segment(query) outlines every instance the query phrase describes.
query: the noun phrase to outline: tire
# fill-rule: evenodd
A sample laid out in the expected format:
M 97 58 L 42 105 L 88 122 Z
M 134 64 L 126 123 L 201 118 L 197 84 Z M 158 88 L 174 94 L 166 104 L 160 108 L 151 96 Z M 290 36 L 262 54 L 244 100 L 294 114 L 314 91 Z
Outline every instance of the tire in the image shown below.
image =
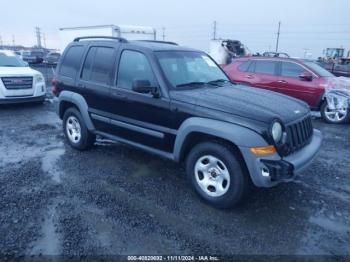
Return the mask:
M 324 121 L 331 124 L 343 124 L 349 122 L 350 118 L 350 109 L 348 108 L 345 109 L 345 108 L 340 111 L 332 111 L 334 112 L 330 114 L 331 110 L 329 110 L 327 101 L 325 100 L 322 104 L 320 110 L 321 115 Z
M 81 151 L 89 149 L 93 146 L 96 139 L 95 135 L 90 132 L 87 128 L 80 113 L 76 108 L 70 107 L 65 112 L 63 118 L 63 130 L 66 138 L 69 144 L 74 148 Z
M 186 172 L 192 186 L 196 192 L 207 203 L 217 208 L 230 208 L 242 201 L 249 193 L 252 184 L 249 175 L 245 172 L 240 163 L 237 153 L 226 145 L 215 142 L 205 142 L 197 145 L 191 150 L 186 160 Z

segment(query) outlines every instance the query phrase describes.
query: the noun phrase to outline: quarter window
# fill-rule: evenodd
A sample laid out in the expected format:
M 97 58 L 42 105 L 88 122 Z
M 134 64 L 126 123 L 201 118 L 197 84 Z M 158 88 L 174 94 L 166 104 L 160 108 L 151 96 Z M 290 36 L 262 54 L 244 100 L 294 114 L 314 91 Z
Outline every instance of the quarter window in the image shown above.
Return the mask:
M 65 56 L 62 62 L 62 64 L 60 70 L 60 74 L 67 77 L 74 78 L 75 78 L 77 72 L 78 72 L 80 65 L 80 63 L 83 53 L 84 50 L 82 46 L 73 46 L 71 47 L 70 47 Z
M 256 61 L 255 64 L 255 73 L 257 73 L 273 75 L 275 74 L 275 71 L 277 63 L 273 61 L 266 61 L 260 60 L 262 61 Z
M 126 50 L 122 53 L 119 65 L 118 73 L 117 86 L 121 88 L 128 89 L 132 90 L 132 84 L 134 80 L 148 80 L 151 84 L 155 82 L 155 78 L 153 72 L 149 63 L 145 55 L 139 52 L 135 51 Z
M 286 62 L 282 62 L 281 69 L 281 75 L 287 77 L 297 77 L 301 74 L 307 70 L 305 69 L 299 65 L 294 63 Z

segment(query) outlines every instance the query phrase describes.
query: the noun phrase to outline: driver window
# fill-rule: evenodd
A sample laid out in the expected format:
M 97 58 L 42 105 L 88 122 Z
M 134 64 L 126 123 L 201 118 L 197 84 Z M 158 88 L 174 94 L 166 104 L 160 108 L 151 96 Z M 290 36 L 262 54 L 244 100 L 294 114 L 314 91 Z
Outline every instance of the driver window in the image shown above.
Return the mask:
M 145 55 L 136 51 L 126 50 L 122 53 L 118 69 L 117 82 L 117 87 L 132 90 L 132 84 L 134 80 L 148 80 L 152 84 L 156 82 L 155 77 L 152 70 L 150 65 Z
M 290 77 L 294 77 L 296 78 L 301 74 L 306 71 L 307 71 L 306 69 L 297 64 L 288 62 L 282 62 L 281 67 L 281 76 Z

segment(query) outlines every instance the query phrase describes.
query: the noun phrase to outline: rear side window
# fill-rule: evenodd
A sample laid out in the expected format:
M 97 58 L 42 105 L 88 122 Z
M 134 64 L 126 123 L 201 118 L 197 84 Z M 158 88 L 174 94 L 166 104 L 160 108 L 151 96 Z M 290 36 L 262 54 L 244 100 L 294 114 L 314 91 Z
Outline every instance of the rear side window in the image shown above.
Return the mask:
M 82 72 L 81 78 L 88 81 L 91 81 L 103 84 L 110 84 L 113 71 L 114 64 L 115 58 L 115 53 L 113 48 L 105 47 L 91 47 L 88 52 L 85 61 Z
M 155 78 L 153 72 L 149 63 L 145 55 L 139 52 L 135 51 L 125 50 L 122 54 L 119 65 L 118 73 L 117 86 L 121 88 L 128 89 L 132 89 L 132 84 L 134 80 L 148 80 L 151 84 L 155 82 Z
M 60 74 L 67 77 L 74 78 L 75 78 L 76 75 L 80 67 L 80 63 L 83 53 L 84 49 L 83 46 L 74 46 L 70 47 L 63 59 L 60 70 Z
M 242 72 L 247 72 L 250 64 L 252 62 L 250 61 L 246 61 L 242 63 L 238 66 L 238 70 Z
M 308 71 L 299 65 L 294 63 L 286 62 L 282 62 L 281 67 L 281 76 L 290 77 L 297 77 L 304 72 L 306 71 Z
M 273 75 L 275 74 L 275 71 L 277 63 L 278 62 L 270 61 L 257 60 L 255 63 L 255 73 L 257 73 Z

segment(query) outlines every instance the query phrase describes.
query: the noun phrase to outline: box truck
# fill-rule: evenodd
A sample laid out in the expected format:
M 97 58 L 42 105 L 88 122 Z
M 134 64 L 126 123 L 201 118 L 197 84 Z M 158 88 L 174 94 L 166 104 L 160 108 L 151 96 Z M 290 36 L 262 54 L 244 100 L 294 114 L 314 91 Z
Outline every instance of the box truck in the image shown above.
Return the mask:
M 59 29 L 60 39 L 60 51 L 63 52 L 66 46 L 71 42 L 77 37 L 88 36 L 108 36 L 121 37 L 125 38 L 129 40 L 156 40 L 156 32 L 155 28 L 151 27 L 141 26 L 119 25 L 100 25 L 96 26 L 85 26 L 79 27 L 61 28 Z

